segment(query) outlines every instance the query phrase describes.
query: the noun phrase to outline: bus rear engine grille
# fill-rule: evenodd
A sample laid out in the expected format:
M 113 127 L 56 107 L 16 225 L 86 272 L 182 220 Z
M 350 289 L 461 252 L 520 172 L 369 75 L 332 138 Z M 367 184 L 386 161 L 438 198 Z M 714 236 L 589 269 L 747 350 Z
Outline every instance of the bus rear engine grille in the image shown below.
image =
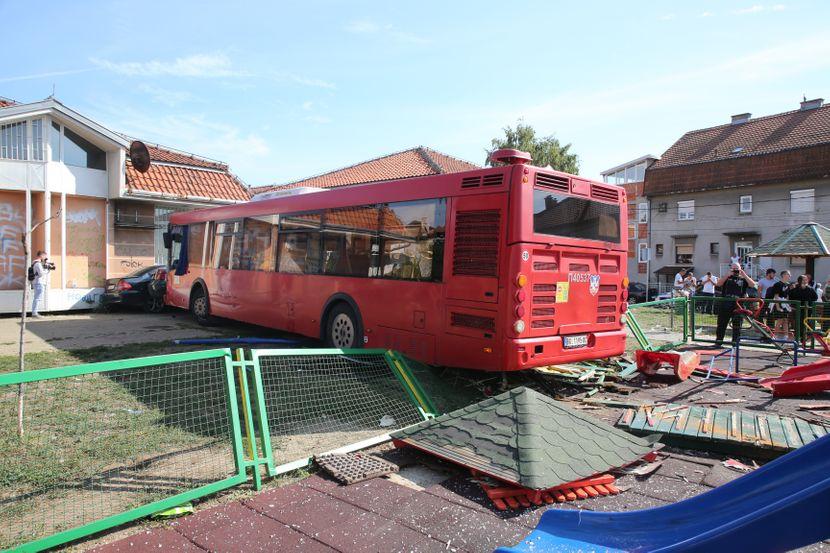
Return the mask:
M 494 318 L 462 313 L 451 312 L 451 326 L 470 328 L 487 331 L 495 332 L 495 320 Z
M 616 190 L 612 190 L 607 188 L 595 185 L 592 185 L 591 190 L 591 194 L 593 198 L 604 200 L 613 201 L 615 202 L 618 201 L 618 194 Z
M 544 328 L 554 328 L 554 321 L 551 319 L 547 319 L 545 320 L 534 320 L 531 324 L 531 328 L 537 329 Z
M 496 277 L 498 270 L 498 261 L 500 218 L 500 210 L 479 210 L 475 211 L 461 211 L 456 214 L 454 244 L 453 275 Z
M 557 263 L 553 262 L 545 262 L 535 261 L 533 264 L 533 269 L 536 271 L 557 271 L 558 267 Z
M 567 192 L 570 190 L 569 178 L 555 175 L 550 175 L 537 172 L 535 181 L 537 185 L 540 185 Z

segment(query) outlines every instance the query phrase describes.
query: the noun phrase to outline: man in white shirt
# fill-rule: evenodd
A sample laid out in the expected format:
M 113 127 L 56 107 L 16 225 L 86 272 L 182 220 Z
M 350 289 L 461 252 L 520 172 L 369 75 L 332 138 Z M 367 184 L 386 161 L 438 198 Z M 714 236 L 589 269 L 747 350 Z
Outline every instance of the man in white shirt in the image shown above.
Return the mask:
M 674 296 L 680 296 L 684 288 L 684 282 L 687 270 L 685 268 L 681 268 L 675 276 L 674 279 L 673 289 L 674 291 Z
M 767 290 L 773 286 L 778 280 L 776 277 L 776 271 L 772 268 L 768 268 L 765 273 L 765 278 L 760 279 L 758 282 L 758 290 L 760 298 L 765 298 Z
M 711 272 L 707 272 L 701 279 L 702 289 L 699 295 L 709 298 L 713 298 L 715 294 L 715 287 L 719 277 L 711 274 Z M 712 314 L 714 301 L 711 299 L 703 300 L 702 312 Z
M 46 263 L 47 259 L 47 254 L 44 250 L 37 251 L 37 256 L 32 265 L 32 272 L 34 277 L 32 281 L 33 294 L 32 313 L 32 318 L 43 318 L 38 312 L 38 306 L 44 294 L 46 285 L 45 280 L 46 275 L 49 270 L 49 265 Z

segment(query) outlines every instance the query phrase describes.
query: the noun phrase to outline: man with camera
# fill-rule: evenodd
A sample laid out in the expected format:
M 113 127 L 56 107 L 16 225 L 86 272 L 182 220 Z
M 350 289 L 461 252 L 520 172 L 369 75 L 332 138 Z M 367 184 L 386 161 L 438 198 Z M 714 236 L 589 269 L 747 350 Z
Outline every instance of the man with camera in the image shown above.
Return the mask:
M 39 250 L 35 259 L 29 271 L 29 280 L 31 281 L 33 290 L 32 318 L 43 318 L 38 312 L 38 305 L 45 291 L 46 285 L 45 280 L 46 274 L 50 271 L 55 269 L 55 264 L 48 261 L 47 253 L 43 250 Z
M 732 340 L 734 344 L 739 340 L 741 319 L 733 314 L 737 304 L 735 299 L 745 297 L 749 288 L 755 288 L 757 283 L 745 273 L 739 262 L 733 262 L 731 266 L 731 272 L 720 278 L 716 286 L 722 287 L 722 294 L 724 298 L 731 298 L 731 301 L 720 301 L 717 323 L 716 338 L 716 347 L 722 346 L 727 326 L 731 320 L 733 329 Z

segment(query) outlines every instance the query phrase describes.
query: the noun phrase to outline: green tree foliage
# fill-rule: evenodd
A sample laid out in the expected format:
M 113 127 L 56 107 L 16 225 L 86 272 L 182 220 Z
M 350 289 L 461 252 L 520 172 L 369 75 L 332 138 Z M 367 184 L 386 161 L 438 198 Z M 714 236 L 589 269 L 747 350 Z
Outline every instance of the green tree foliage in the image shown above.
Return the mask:
M 570 153 L 571 143 L 563 145 L 552 135 L 544 137 L 538 137 L 534 128 L 530 125 L 523 123 L 520 119 L 517 123 L 515 128 L 508 126 L 504 128 L 505 137 L 501 138 L 494 138 L 491 142 L 491 147 L 488 151 L 486 165 L 491 166 L 499 165 L 490 160 L 490 154 L 497 149 L 508 148 L 516 149 L 530 153 L 533 165 L 541 167 L 549 166 L 556 170 L 578 175 L 579 164 L 577 154 Z

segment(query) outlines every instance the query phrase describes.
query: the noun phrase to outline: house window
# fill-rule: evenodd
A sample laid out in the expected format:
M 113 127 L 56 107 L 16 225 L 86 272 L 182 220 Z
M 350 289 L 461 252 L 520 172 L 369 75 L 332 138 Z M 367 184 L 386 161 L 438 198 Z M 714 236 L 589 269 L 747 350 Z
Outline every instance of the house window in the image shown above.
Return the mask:
M 694 249 L 694 244 L 677 244 L 675 247 L 675 263 L 682 265 L 688 265 L 692 264 L 693 253 Z
M 638 164 L 635 168 L 635 179 L 638 183 L 644 181 L 644 175 L 646 168 L 646 163 L 645 162 Z
M 752 213 L 752 195 L 744 195 L 740 196 L 739 203 L 739 213 L 744 214 L 748 214 Z
M 57 122 L 52 122 L 52 129 L 50 133 L 51 157 L 51 161 L 59 162 L 61 158 L 60 157 L 60 151 L 61 133 L 60 126 Z
M 803 189 L 801 190 L 794 190 L 790 191 L 791 207 L 791 213 L 806 213 L 814 211 L 814 189 Z
M 27 160 L 27 128 L 25 120 L 20 122 L 0 125 L 0 158 L 18 160 Z
M 685 201 L 681 201 L 677 202 L 677 217 L 679 221 L 690 220 L 694 220 L 694 200 L 689 200 Z
M 658 213 L 667 213 L 667 204 L 666 202 L 662 202 L 658 204 Z
M 648 248 L 646 243 L 642 242 L 638 244 L 638 263 L 645 263 L 649 261 L 649 253 Z
M 102 150 L 79 135 L 64 127 L 63 154 L 63 160 L 65 164 L 80 167 L 84 167 L 92 169 L 106 170 L 106 153 Z
M 656 244 L 655 249 L 655 253 L 657 257 L 662 257 L 664 252 L 664 248 L 663 244 Z
M 43 161 L 43 123 L 42 119 L 35 119 L 31 121 L 32 133 L 32 160 Z
M 710 255 L 714 256 L 718 256 L 719 254 L 719 242 L 711 242 L 710 245 Z
M 644 224 L 648 223 L 648 217 L 649 211 L 647 203 L 639 203 L 637 207 L 638 219 L 638 223 Z

